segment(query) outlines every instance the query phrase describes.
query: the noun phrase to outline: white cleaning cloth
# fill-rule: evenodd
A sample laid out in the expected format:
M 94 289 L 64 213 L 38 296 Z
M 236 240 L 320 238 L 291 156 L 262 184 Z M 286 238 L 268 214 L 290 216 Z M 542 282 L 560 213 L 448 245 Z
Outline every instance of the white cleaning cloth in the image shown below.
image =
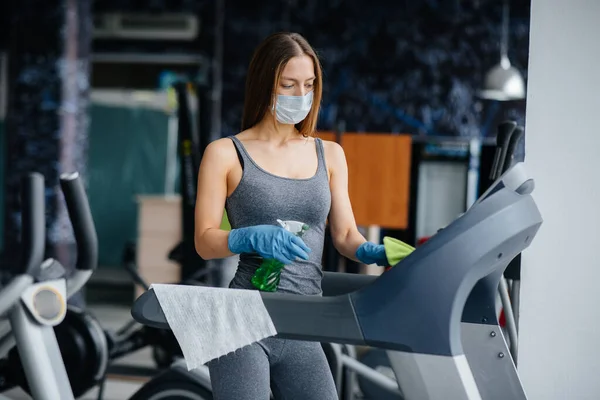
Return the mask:
M 181 348 L 189 370 L 199 367 L 209 361 L 261 340 L 277 333 L 274 325 L 258 291 L 170 284 L 153 284 L 151 287 L 154 291 L 171 329 Z

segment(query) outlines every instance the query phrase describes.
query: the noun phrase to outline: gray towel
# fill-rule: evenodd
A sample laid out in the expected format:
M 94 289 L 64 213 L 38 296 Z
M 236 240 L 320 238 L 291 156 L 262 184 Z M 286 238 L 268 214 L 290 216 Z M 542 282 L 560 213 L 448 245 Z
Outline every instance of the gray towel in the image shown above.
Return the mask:
M 222 356 L 270 336 L 276 335 L 276 329 L 258 291 L 171 284 L 153 284 L 151 287 L 154 291 L 171 329 L 181 348 L 189 371 L 211 360 Z

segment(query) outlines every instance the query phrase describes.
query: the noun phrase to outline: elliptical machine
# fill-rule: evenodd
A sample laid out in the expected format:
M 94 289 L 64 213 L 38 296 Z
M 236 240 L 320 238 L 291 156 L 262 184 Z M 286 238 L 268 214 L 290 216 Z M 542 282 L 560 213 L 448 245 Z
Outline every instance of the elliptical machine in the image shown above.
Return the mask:
M 19 385 L 37 400 L 75 399 L 57 341 L 54 328 L 63 322 L 67 313 L 67 299 L 81 288 L 87 281 L 95 268 L 97 255 L 96 236 L 87 204 L 80 200 L 84 193 L 77 174 L 61 176 L 61 185 L 77 241 L 78 256 L 75 273 L 67 278 L 65 268 L 54 259 L 43 260 L 45 247 L 45 223 L 44 180 L 41 174 L 31 173 L 22 180 L 22 259 L 20 263 L 20 274 L 14 277 L 0 292 L 0 316 L 7 318 L 1 322 L 10 330 L 1 340 L 3 354 L 16 342 L 16 348 L 8 352 L 8 367 L 4 370 L 5 377 L 15 385 Z M 96 332 L 98 341 L 103 341 L 103 332 Z M 100 367 L 106 366 L 106 357 L 99 361 Z
M 76 273 L 67 279 L 65 268 L 53 258 L 44 261 L 45 229 L 44 178 L 39 174 L 31 173 L 22 180 L 23 228 L 21 273 L 12 279 L 0 292 L 0 318 L 8 318 L 0 322 L 8 333 L 0 339 L 0 356 L 8 355 L 0 372 L 1 377 L 7 382 L 0 391 L 18 385 L 37 400 L 72 400 L 82 395 L 98 383 L 105 374 L 111 353 L 111 346 L 106 340 L 107 334 L 96 320 L 82 310 L 74 311 L 67 307 L 67 299 L 85 285 L 97 264 L 97 237 L 85 191 L 77 173 L 61 176 L 60 181 L 77 244 Z M 167 379 L 157 380 L 151 399 L 211 399 L 201 374 L 189 374 L 185 369 L 179 370 L 176 365 L 169 369 Z M 77 321 L 86 321 L 87 325 L 83 327 L 68 320 L 69 315 Z M 149 399 L 143 393 L 134 395 L 133 399 Z M 68 332 L 82 328 L 80 333 L 69 336 Z M 83 382 L 77 380 L 84 376 Z

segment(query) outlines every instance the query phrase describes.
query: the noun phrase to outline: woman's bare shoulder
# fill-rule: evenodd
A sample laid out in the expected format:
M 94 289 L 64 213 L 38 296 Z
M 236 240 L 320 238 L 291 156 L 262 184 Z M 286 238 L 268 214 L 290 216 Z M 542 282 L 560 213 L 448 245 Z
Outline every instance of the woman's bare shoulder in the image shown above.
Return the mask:
M 335 162 L 345 161 L 345 156 L 344 151 L 341 145 L 334 141 L 325 140 L 321 139 L 323 144 L 323 147 L 326 157 L 330 159 Z
M 218 153 L 226 153 L 232 150 L 235 151 L 232 140 L 229 138 L 220 138 L 209 143 L 206 148 L 205 152 Z
M 227 166 L 236 162 L 237 162 L 237 155 L 233 141 L 229 138 L 220 138 L 209 143 L 206 148 L 203 157 L 203 161 L 206 160 L 207 162 L 216 163 Z

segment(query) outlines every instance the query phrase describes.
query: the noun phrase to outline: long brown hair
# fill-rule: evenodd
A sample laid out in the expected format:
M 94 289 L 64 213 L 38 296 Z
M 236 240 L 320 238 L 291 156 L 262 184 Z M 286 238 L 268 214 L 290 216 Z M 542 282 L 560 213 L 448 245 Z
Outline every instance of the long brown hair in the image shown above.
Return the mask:
M 281 74 L 287 63 L 292 57 L 306 55 L 312 58 L 315 71 L 315 79 L 313 89 L 313 102 L 311 110 L 305 119 L 296 125 L 296 129 L 304 136 L 313 136 L 316 128 L 322 93 L 322 73 L 321 66 L 316 53 L 304 37 L 297 33 L 280 32 L 268 36 L 258 47 L 255 51 L 249 66 L 246 82 L 244 107 L 242 121 L 242 131 L 251 128 L 261 121 L 272 105 L 274 95 L 278 86 Z

